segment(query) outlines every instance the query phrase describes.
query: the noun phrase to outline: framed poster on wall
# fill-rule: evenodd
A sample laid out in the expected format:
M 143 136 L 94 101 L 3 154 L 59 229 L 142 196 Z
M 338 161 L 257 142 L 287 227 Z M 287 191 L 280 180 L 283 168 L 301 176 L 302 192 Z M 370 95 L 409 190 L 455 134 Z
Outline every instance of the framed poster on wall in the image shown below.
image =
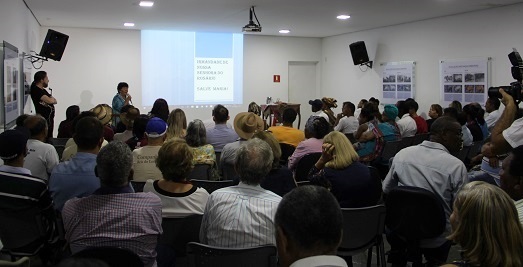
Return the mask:
M 487 91 L 489 86 L 490 58 L 485 58 L 481 59 L 459 60 L 440 60 L 440 83 L 441 103 L 446 106 L 453 101 L 456 100 L 465 105 L 472 102 L 479 102 L 482 106 L 485 102 L 487 97 Z
M 21 99 L 20 68 L 20 62 L 17 48 L 5 41 L 2 44 L 2 49 L 3 59 L 2 63 L 3 75 L 3 88 L 1 98 L 3 108 L 0 118 L 0 125 L 2 125 L 4 129 L 8 129 L 14 126 L 16 119 L 20 114 Z
M 395 104 L 399 100 L 403 100 L 407 98 L 413 98 L 414 96 L 415 85 L 414 81 L 415 75 L 415 61 L 404 61 L 402 62 L 390 62 L 381 64 L 382 70 L 382 90 L 383 102 L 386 104 Z

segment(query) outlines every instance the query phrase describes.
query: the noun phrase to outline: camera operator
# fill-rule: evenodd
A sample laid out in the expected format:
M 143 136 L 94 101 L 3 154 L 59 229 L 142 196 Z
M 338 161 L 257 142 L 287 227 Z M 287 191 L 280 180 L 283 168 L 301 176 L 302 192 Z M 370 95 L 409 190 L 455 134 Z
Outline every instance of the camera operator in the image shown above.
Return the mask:
M 515 120 L 518 109 L 513 97 L 500 88 L 499 92 L 502 96 L 501 101 L 505 106 L 504 111 L 495 125 L 491 133 L 491 141 L 483 146 L 482 151 L 483 155 L 489 158 L 494 158 L 498 155 L 508 153 L 513 148 L 523 145 L 523 117 Z

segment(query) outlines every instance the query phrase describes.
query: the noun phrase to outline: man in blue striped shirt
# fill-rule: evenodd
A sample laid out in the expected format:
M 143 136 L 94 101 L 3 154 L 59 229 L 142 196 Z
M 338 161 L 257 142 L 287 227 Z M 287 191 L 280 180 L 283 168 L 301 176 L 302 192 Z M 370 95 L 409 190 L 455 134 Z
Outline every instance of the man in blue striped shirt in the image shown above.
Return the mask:
M 235 168 L 240 178 L 240 185 L 220 189 L 210 194 L 205 210 L 200 231 L 200 242 L 213 246 L 236 248 L 243 248 L 269 244 L 276 245 L 275 238 L 274 216 L 281 197 L 274 193 L 260 187 L 260 181 L 267 175 L 271 168 L 273 159 L 272 151 L 267 143 L 259 139 L 251 139 L 244 143 L 237 152 L 235 163 Z

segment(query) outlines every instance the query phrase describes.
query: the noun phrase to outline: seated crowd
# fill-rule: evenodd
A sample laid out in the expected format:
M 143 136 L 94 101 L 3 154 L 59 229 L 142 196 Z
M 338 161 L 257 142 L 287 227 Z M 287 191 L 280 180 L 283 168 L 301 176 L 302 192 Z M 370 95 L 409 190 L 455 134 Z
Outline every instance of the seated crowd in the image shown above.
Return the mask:
M 409 186 L 425 189 L 433 193 L 442 206 L 446 220 L 445 230 L 438 237 L 422 240 L 420 246 L 428 267 L 446 264 L 453 241 L 463 248 L 462 259 L 447 266 L 523 266 L 522 248 L 523 198 L 523 143 L 522 118 L 515 120 L 517 108 L 511 96 L 501 91 L 503 99 L 488 98 L 484 110 L 479 103 L 462 104 L 454 102 L 446 109 L 435 103 L 429 107 L 427 121 L 418 112 L 419 105 L 413 98 L 380 107 L 378 99 L 361 100 L 356 107 L 352 102 L 343 102 L 341 113 L 335 116 L 331 108 L 336 107 L 336 100 L 329 98 L 309 100 L 312 113 L 302 131 L 293 127 L 297 114 L 294 108 L 283 106 L 281 116 L 268 124 L 260 116 L 262 109 L 253 102 L 247 112 L 237 113 L 231 126 L 228 108 L 217 104 L 212 111 L 212 124 L 199 119 L 188 122 L 182 109 L 169 110 L 167 102 L 158 98 L 149 114 L 143 114 L 127 100 L 114 117 L 111 106 L 102 103 L 88 111 L 80 111 L 78 106 L 70 106 L 58 130 L 58 138 L 69 138 L 61 155 L 47 139 L 49 129 L 46 120 L 39 115 L 21 115 L 15 128 L 0 133 L 0 157 L 4 163 L 0 168 L 0 215 L 0 239 L 9 247 L 12 243 L 5 233 L 24 227 L 32 238 L 14 248 L 29 250 L 37 244 L 50 246 L 56 242 L 58 229 L 64 228 L 68 251 L 73 254 L 92 247 L 118 247 L 128 249 L 137 255 L 145 266 L 161 266 L 158 238 L 163 232 L 162 219 L 181 219 L 193 215 L 202 216 L 198 241 L 209 246 L 243 248 L 270 244 L 278 247 L 280 266 L 347 266 L 346 259 L 335 256 L 341 241 L 343 222 L 340 208 L 357 208 L 373 206 L 383 202 L 382 193 L 386 195 L 398 187 Z M 390 231 L 386 237 L 391 246 L 388 261 L 396 267 L 407 264 L 407 244 L 402 236 Z M 399 148 L 387 163 L 380 158 L 387 143 L 413 139 L 422 136 L 419 142 Z M 236 185 L 210 190 L 195 186 L 190 180 L 233 180 Z M 317 156 L 306 169 L 309 186 L 298 186 L 296 174 L 304 167 L 299 162 L 313 154 Z M 18 213 L 32 213 L 45 219 L 46 228 L 39 232 Z M 373 175 L 370 166 L 387 164 L 382 181 Z M 206 177 L 195 177 L 193 172 L 200 164 L 208 167 Z M 476 149 L 463 161 L 457 157 L 465 146 L 468 150 L 475 145 Z M 506 110 L 499 111 L 502 102 Z

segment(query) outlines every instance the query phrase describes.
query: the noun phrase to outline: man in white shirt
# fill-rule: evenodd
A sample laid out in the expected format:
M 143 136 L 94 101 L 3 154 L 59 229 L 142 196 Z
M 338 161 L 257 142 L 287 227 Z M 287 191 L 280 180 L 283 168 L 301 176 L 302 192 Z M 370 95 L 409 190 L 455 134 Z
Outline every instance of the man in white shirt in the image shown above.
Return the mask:
M 399 112 L 398 116 L 400 119 L 396 122 L 400 131 L 401 136 L 402 138 L 406 137 L 410 137 L 415 135 L 417 131 L 417 127 L 414 119 L 410 116 L 409 111 L 409 106 L 407 102 L 405 101 L 398 101 L 397 103 L 397 107 Z
M 343 224 L 343 218 L 340 207 L 336 199 L 327 189 L 317 186 L 304 186 L 295 189 L 285 195 L 279 205 L 275 216 L 276 236 L 280 267 L 315 266 L 347 267 L 347 263 L 341 258 L 335 255 L 342 238 Z M 329 218 L 327 221 L 321 218 Z
M 145 133 L 147 135 L 148 143 L 147 145 L 136 149 L 132 152 L 133 158 L 133 171 L 134 169 L 133 181 L 144 182 L 149 179 L 158 180 L 162 179 L 162 174 L 156 165 L 156 160 L 158 156 L 158 152 L 166 139 L 167 125 L 163 120 L 157 117 L 153 117 L 147 122 Z
M 47 181 L 53 169 L 59 162 L 59 158 L 56 149 L 51 145 L 43 142 L 47 139 L 48 131 L 48 127 L 46 119 L 37 114 L 37 115 L 30 116 L 24 120 L 24 125 L 30 132 L 30 138 L 27 143 L 28 150 L 28 154 L 25 159 L 24 164 L 24 168 L 31 170 L 32 175 L 43 179 Z
M 501 111 L 499 110 L 500 104 L 500 100 L 497 98 L 489 97 L 486 102 L 485 105 L 485 110 L 488 114 L 488 115 L 485 119 L 489 132 L 494 128 L 494 126 L 499 119 L 501 115 Z
M 324 117 L 329 123 L 329 117 L 323 110 L 323 103 L 320 99 L 316 99 L 314 100 L 310 100 L 309 103 L 311 105 L 311 109 L 313 113 L 310 117 L 315 116 Z
M 213 246 L 236 248 L 244 248 L 269 244 L 276 245 L 275 238 L 274 216 L 281 197 L 274 193 L 260 187 L 260 181 L 268 174 L 272 167 L 273 155 L 270 147 L 265 141 L 255 138 L 244 142 L 236 153 L 235 168 L 240 178 L 239 186 L 226 187 L 215 191 L 209 196 L 205 209 L 200 230 L 200 242 Z
M 355 107 L 353 103 L 349 102 L 344 102 L 343 105 L 342 109 L 342 113 L 338 114 L 337 117 L 335 124 L 334 130 L 341 132 L 345 134 L 354 134 L 357 130 L 359 126 L 359 124 L 358 120 L 354 115 L 354 111 Z
M 439 237 L 422 240 L 420 245 L 422 251 L 429 264 L 426 266 L 439 266 L 446 262 L 451 243 L 446 238 L 450 233 L 450 223 L 449 219 L 452 212 L 452 203 L 457 193 L 468 180 L 466 166 L 452 154 L 459 152 L 463 145 L 461 126 L 453 117 L 444 116 L 439 118 L 432 124 L 430 141 L 423 141 L 421 145 L 404 148 L 395 155 L 390 169 L 383 183 L 383 191 L 386 195 L 397 186 L 412 186 L 422 188 L 433 192 L 443 207 L 446 217 L 446 230 Z M 395 266 L 405 266 L 406 260 L 406 244 L 396 235 L 391 233 L 386 237 L 391 245 L 391 251 L 389 255 L 389 261 Z

